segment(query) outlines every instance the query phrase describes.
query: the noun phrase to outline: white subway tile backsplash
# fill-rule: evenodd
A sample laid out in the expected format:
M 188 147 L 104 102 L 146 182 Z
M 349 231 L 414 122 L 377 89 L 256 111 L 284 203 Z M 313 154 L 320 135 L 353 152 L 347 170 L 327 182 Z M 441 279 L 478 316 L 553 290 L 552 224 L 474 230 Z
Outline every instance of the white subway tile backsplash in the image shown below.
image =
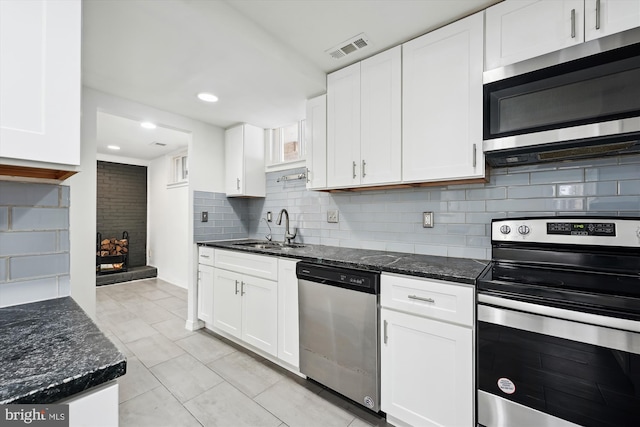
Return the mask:
M 64 295 L 59 295 L 58 282 L 57 277 L 49 277 L 41 279 L 9 282 L 0 284 L 0 307 L 12 306 L 32 302 L 56 298 Z
M 69 229 L 69 215 L 68 208 L 51 208 L 29 207 L 12 207 L 12 213 L 11 222 L 13 230 L 44 230 Z
M 57 232 L 53 231 L 45 232 L 0 232 L 0 256 L 18 255 L 46 253 L 56 252 L 58 247 L 57 240 Z
M 0 206 L 0 231 L 7 230 L 8 228 L 8 207 L 4 207 Z
M 508 194 L 509 199 L 522 199 L 546 197 L 556 197 L 556 186 L 552 184 L 546 185 L 536 185 L 516 186 L 512 186 L 507 188 Z
M 0 306 L 12 305 L 69 295 L 69 219 L 70 191 L 69 187 L 50 184 L 6 182 L 0 180 Z
M 222 201 L 226 206 L 235 203 L 237 208 L 222 218 L 215 218 L 216 210 L 210 210 L 210 222 L 220 220 L 224 221 L 218 226 L 224 229 L 233 218 L 241 223 L 248 237 L 262 239 L 269 231 L 261 219 L 270 210 L 276 217 L 281 208 L 287 208 L 291 217 L 291 226 L 299 228 L 297 241 L 347 247 L 360 247 L 379 250 L 393 248 L 427 254 L 487 259 L 490 255 L 490 223 L 492 218 L 568 215 L 637 215 L 640 210 L 640 156 L 583 160 L 575 162 L 512 167 L 490 170 L 490 183 L 479 184 L 337 193 L 306 191 L 303 180 L 280 183 L 274 181 L 281 175 L 303 172 L 303 168 L 267 173 L 267 196 L 263 199 L 228 199 L 221 193 L 210 193 L 209 198 Z M 422 213 L 426 211 L 434 212 L 435 227 L 428 229 L 422 228 Z M 339 209 L 340 223 L 332 224 L 326 222 L 326 211 Z M 285 229 L 271 222 L 274 240 L 281 241 Z M 196 239 L 201 241 L 204 234 L 201 224 L 196 224 Z
M 557 170 L 541 172 L 532 172 L 530 175 L 530 183 L 533 184 L 562 183 L 567 182 L 584 182 L 584 169 L 566 169 L 564 170 Z

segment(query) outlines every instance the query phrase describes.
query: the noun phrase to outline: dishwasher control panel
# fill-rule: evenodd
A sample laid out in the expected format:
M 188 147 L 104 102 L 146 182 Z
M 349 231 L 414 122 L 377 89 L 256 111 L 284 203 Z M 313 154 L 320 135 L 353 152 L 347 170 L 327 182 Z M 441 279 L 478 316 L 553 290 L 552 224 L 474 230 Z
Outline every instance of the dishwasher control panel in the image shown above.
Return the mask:
M 329 265 L 304 263 L 299 262 L 296 268 L 297 276 L 299 280 L 305 280 L 322 284 L 337 286 L 364 292 L 379 294 L 380 273 L 376 272 L 345 268 Z

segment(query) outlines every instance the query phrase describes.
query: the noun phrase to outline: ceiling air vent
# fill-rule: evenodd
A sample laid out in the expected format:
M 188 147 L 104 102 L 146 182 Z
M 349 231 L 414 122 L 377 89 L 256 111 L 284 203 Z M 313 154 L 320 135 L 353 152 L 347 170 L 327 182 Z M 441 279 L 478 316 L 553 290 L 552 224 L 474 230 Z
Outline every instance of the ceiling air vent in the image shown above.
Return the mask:
M 369 41 L 367 37 L 364 33 L 362 33 L 332 48 L 325 51 L 327 53 L 334 59 L 339 59 L 347 55 L 369 46 Z
M 154 146 L 164 147 L 168 144 L 165 143 L 162 143 L 155 141 L 151 142 L 150 145 Z

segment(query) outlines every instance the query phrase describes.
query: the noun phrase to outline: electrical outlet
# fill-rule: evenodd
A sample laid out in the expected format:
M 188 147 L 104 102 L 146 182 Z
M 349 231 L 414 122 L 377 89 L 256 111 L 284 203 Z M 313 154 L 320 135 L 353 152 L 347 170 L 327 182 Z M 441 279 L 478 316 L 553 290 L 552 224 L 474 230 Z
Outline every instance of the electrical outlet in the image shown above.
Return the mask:
M 327 222 L 330 223 L 338 223 L 339 221 L 339 211 L 337 210 L 331 210 L 327 211 Z
M 201 214 L 201 222 L 208 222 L 208 213 L 207 211 L 203 211 Z
M 434 213 L 432 212 L 423 212 L 423 228 L 433 228 L 434 224 Z

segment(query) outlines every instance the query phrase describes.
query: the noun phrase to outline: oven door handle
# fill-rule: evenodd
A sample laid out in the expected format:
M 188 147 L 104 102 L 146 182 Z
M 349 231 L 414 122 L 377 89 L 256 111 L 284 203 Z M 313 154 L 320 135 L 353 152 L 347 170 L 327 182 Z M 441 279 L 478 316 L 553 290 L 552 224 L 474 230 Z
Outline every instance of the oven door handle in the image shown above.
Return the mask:
M 479 302 L 477 309 L 477 318 L 479 322 L 484 322 L 545 335 L 577 341 L 636 354 L 640 354 L 640 334 L 632 332 L 568 320 L 527 312 L 486 305 Z

